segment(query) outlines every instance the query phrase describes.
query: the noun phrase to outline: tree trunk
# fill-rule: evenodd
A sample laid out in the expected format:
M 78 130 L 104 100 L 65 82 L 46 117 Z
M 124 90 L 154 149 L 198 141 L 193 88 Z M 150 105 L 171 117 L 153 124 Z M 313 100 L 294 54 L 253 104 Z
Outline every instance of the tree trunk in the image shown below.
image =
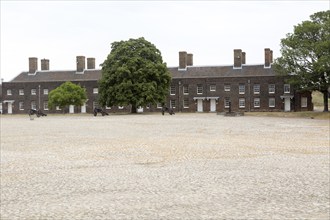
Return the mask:
M 323 112 L 324 110 L 324 112 L 328 112 L 328 97 L 329 99 L 328 95 L 328 91 L 326 90 L 321 92 L 323 93 L 324 108 Z
M 135 104 L 132 104 L 131 109 L 131 113 L 137 113 L 137 108 Z

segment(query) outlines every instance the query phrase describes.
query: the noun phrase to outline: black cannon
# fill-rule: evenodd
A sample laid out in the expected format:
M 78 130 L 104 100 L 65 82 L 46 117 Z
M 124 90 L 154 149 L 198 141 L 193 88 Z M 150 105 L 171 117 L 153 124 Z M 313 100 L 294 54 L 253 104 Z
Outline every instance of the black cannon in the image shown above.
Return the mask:
M 102 109 L 100 108 L 94 108 L 93 113 L 94 111 L 94 116 L 97 116 L 98 113 L 101 113 L 103 117 L 105 115 L 110 115 Z
M 172 108 L 169 108 L 165 106 L 163 107 L 162 108 L 162 115 L 166 114 L 164 113 L 167 112 L 171 115 L 175 114 L 175 113 Z
M 29 111 L 29 115 L 30 117 L 34 115 L 36 115 L 38 117 L 42 116 L 46 116 L 48 115 L 44 113 L 39 109 L 40 110 L 30 109 Z

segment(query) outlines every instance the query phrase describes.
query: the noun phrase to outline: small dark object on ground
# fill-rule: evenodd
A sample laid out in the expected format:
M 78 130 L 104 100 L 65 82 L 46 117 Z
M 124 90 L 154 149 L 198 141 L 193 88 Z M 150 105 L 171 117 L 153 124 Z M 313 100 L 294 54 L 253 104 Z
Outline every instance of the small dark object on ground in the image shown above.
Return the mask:
M 93 113 L 94 111 L 94 116 L 97 116 L 98 113 L 101 113 L 103 117 L 105 115 L 110 115 L 102 109 L 100 108 L 94 108 Z
M 174 114 L 175 114 L 175 113 L 172 108 L 169 108 L 165 106 L 165 107 L 162 108 L 162 115 L 166 114 L 164 113 L 167 112 L 171 115 Z
M 39 109 L 40 110 L 31 109 L 30 108 L 29 113 L 30 118 L 32 115 L 36 115 L 38 117 L 42 116 L 46 116 L 48 115 L 44 113 Z

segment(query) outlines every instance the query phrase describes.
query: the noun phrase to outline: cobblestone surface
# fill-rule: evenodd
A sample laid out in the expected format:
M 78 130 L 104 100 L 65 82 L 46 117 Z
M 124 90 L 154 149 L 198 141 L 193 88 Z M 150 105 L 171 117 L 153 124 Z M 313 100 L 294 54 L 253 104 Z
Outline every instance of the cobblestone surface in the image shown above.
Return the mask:
M 329 140 L 329 121 L 306 119 L 252 117 L 225 117 L 213 114 L 176 114 L 175 116 L 147 115 L 112 115 L 105 117 L 79 116 L 50 116 L 29 120 L 28 116 L 1 116 L 1 220 L 26 219 L 196 219 L 330 219 Z

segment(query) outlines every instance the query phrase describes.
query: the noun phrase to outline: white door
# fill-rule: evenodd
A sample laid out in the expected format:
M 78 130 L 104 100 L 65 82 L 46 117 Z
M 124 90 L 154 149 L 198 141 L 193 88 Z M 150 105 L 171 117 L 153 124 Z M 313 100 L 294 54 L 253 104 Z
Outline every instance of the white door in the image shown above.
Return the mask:
M 81 106 L 81 113 L 86 113 L 86 104 L 85 102 L 83 106 Z
M 210 112 L 215 112 L 216 110 L 216 100 L 215 99 L 211 99 L 210 102 Z
M 198 99 L 197 102 L 197 112 L 203 112 L 203 100 L 202 99 Z
M 12 103 L 10 102 L 8 102 L 8 114 L 12 114 Z
M 69 108 L 69 113 L 74 113 L 74 105 L 70 105 Z
M 290 100 L 290 98 L 285 98 L 284 101 L 284 111 L 291 111 Z

